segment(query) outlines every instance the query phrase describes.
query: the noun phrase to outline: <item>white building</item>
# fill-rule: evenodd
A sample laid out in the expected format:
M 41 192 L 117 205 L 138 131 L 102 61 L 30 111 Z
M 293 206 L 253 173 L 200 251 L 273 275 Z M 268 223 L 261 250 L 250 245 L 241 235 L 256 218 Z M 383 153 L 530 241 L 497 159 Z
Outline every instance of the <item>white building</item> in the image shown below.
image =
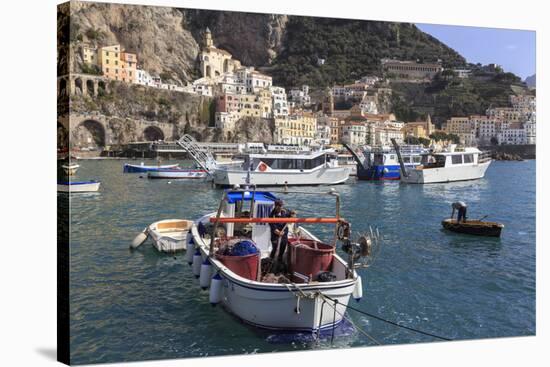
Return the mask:
M 342 142 L 350 145 L 359 146 L 366 145 L 367 141 L 368 130 L 364 123 L 357 122 L 347 122 L 339 128 L 341 129 Z
M 361 109 L 362 114 L 378 114 L 378 108 L 377 104 L 374 99 L 375 98 L 368 98 L 372 96 L 365 96 L 359 105 Z
M 404 140 L 404 136 L 403 129 L 405 125 L 403 122 L 393 121 L 385 121 L 383 122 L 369 123 L 368 132 L 368 143 L 374 145 L 383 146 L 387 146 L 392 145 L 391 139 L 395 139 L 397 143 L 401 144 Z
M 235 72 L 236 77 L 235 82 L 244 85 L 246 89 L 246 93 L 253 93 L 257 92 L 262 89 L 269 88 L 272 86 L 272 77 L 261 73 L 257 71 L 252 67 L 240 67 Z
M 504 124 L 499 133 L 498 138 L 499 144 L 504 145 L 515 145 L 526 144 L 526 132 L 524 128 L 518 123 L 511 123 L 509 124 Z
M 272 95 L 273 101 L 273 107 L 272 109 L 274 117 L 283 117 L 288 116 L 289 112 L 289 108 L 287 100 L 286 90 L 282 87 L 271 86 L 270 89 Z
M 235 112 L 216 112 L 215 117 L 215 126 L 222 129 L 227 130 L 233 130 L 235 127 L 235 123 L 239 120 L 240 116 L 239 113 Z
M 151 86 L 156 87 L 156 84 L 153 84 L 153 80 L 150 74 L 146 71 L 142 69 L 137 69 L 135 75 L 135 79 L 134 83 L 146 86 Z
M 331 127 L 328 125 L 322 125 L 318 123 L 315 135 L 315 142 L 322 145 L 328 145 L 330 144 L 331 134 Z
M 523 126 L 523 127 L 525 131 L 525 144 L 536 144 L 536 122 L 534 121 L 527 121 Z
M 290 97 L 294 105 L 308 106 L 311 105 L 311 98 L 309 94 L 309 88 L 307 85 L 303 85 L 301 89 L 292 89 L 290 92 Z

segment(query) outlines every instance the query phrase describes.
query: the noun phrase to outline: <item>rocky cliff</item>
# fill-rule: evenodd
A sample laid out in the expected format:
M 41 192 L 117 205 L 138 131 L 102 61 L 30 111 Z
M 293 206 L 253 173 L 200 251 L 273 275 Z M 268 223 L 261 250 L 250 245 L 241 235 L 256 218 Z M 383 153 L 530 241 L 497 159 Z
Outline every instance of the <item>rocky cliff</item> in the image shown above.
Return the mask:
M 181 11 L 173 8 L 112 4 L 71 2 L 71 32 L 74 43 L 85 42 L 101 45 L 110 45 L 119 43 L 125 49 L 138 55 L 139 64 L 152 74 L 162 75 L 165 80 L 169 78 L 176 82 L 183 84 L 197 77 L 196 61 L 199 50 L 199 46 L 192 34 L 184 26 L 184 16 Z M 81 66 L 78 53 L 74 53 L 76 62 L 73 70 L 78 72 Z

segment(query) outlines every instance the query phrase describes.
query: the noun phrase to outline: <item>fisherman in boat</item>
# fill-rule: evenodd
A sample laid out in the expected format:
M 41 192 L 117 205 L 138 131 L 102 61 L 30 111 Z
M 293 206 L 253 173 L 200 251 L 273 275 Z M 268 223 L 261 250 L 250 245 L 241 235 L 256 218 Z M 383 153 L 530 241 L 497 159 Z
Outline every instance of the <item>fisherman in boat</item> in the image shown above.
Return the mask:
M 288 241 L 288 223 L 270 223 L 271 237 L 272 249 L 270 255 L 270 259 L 274 260 L 276 255 L 278 246 L 280 245 L 280 248 L 278 252 L 278 261 L 281 262 L 283 261 L 283 257 Z M 288 218 L 296 215 L 295 211 L 290 211 L 283 207 L 283 200 L 277 199 L 274 204 L 275 205 L 269 216 L 273 218 Z
M 467 206 L 464 202 L 460 201 L 459 201 L 452 203 L 452 212 L 451 219 L 453 219 L 455 211 L 456 210 L 458 211 L 457 218 L 457 222 L 466 221 L 467 217 L 466 216 L 467 210 Z

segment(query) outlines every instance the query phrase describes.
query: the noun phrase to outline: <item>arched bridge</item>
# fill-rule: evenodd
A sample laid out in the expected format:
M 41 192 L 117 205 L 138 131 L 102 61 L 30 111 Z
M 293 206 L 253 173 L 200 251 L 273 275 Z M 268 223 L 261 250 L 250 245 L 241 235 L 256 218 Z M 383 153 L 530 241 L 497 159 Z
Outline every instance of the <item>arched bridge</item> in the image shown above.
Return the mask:
M 141 141 L 146 141 L 169 140 L 177 139 L 175 125 L 167 123 L 111 116 L 93 113 L 72 113 L 58 117 L 58 129 L 67 131 L 72 146 L 77 147 L 102 148 L 108 145 L 119 144 L 126 144 L 130 142 Z

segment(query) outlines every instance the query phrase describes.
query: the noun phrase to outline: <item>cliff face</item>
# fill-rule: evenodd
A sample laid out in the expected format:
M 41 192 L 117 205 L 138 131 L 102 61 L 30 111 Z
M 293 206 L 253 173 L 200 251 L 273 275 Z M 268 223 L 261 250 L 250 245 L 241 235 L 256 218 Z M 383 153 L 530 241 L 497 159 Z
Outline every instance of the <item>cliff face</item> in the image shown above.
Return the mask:
M 284 15 L 213 11 L 212 10 L 180 9 L 185 18 L 185 24 L 197 40 L 201 40 L 206 26 L 210 29 L 217 47 L 227 50 L 231 53 L 245 65 L 260 66 L 270 64 L 283 47 L 283 42 L 288 16 Z
M 81 39 L 86 42 L 102 45 L 108 45 L 120 43 L 123 48 L 138 55 L 138 62 L 146 70 L 153 74 L 170 76 L 172 80 L 183 84 L 197 77 L 196 60 L 199 50 L 199 46 L 190 32 L 183 27 L 183 14 L 176 9 L 167 7 L 157 7 L 111 4 L 71 2 L 71 11 L 72 31 L 76 40 Z M 75 67 L 78 72 L 78 63 Z

